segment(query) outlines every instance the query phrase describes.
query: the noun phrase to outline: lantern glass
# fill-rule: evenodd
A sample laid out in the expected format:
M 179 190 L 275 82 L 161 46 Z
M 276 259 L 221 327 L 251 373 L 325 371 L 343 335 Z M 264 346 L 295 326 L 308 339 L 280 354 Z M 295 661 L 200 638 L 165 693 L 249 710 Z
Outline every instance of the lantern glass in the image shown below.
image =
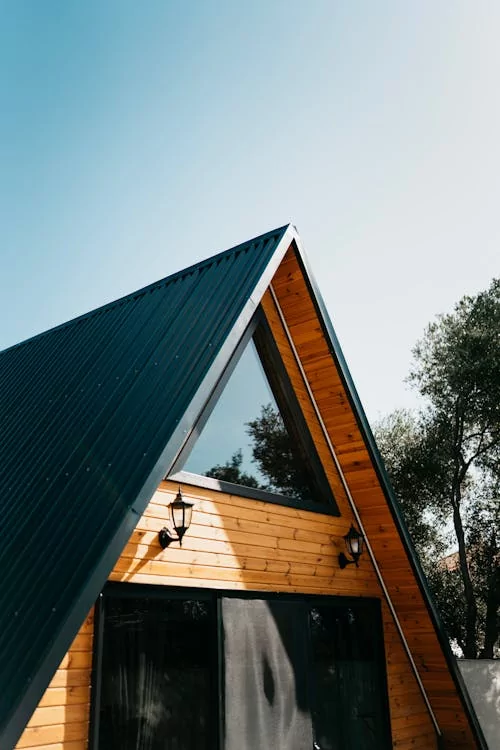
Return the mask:
M 186 529 L 190 527 L 191 522 L 193 505 L 189 503 L 185 503 L 184 516 L 184 526 Z
M 348 551 L 354 558 L 358 558 L 362 554 L 363 548 L 363 538 L 361 534 L 351 525 L 349 532 L 344 537 Z
M 184 501 L 180 491 L 179 491 L 174 501 L 170 505 L 170 511 L 172 523 L 180 539 L 189 527 L 191 522 L 193 504 Z

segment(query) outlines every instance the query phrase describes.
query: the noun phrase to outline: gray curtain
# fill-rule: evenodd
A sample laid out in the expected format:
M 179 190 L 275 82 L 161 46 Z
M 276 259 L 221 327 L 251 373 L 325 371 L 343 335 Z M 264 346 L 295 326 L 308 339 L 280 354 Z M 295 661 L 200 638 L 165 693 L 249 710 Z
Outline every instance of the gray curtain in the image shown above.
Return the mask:
M 306 648 L 307 644 L 306 617 L 297 615 L 297 604 L 287 602 L 223 598 L 222 603 L 224 639 L 225 705 L 225 750 L 310 750 L 313 746 L 311 719 L 307 703 L 307 689 Z

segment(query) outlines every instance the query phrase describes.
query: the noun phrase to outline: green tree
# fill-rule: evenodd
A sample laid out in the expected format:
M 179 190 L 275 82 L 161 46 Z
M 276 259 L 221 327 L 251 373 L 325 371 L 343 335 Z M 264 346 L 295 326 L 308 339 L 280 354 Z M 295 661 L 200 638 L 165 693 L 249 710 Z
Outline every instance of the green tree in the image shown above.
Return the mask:
M 424 405 L 417 416 L 391 415 L 376 431 L 387 467 L 428 574 L 449 633 L 459 644 L 467 658 L 492 655 L 499 633 L 497 614 L 499 604 L 498 513 L 500 454 L 500 280 L 494 280 L 489 289 L 473 297 L 464 297 L 450 314 L 441 316 L 426 329 L 424 336 L 414 349 L 414 364 L 409 380 L 424 398 Z M 445 531 L 451 529 L 458 552 L 453 567 L 430 565 L 425 545 L 431 538 L 436 550 L 447 541 Z
M 445 554 L 446 543 L 439 531 L 439 526 L 445 523 L 446 515 L 438 500 L 443 491 L 441 474 L 439 464 L 439 451 L 435 434 L 426 421 L 405 410 L 397 410 L 378 423 L 375 432 L 378 445 L 388 469 L 393 487 L 397 495 L 418 554 L 423 561 L 434 561 Z
M 477 595 L 479 628 L 482 637 L 479 658 L 493 658 L 496 644 L 500 647 L 500 476 L 489 474 L 478 489 L 476 500 L 470 510 L 467 521 L 468 558 L 472 581 Z

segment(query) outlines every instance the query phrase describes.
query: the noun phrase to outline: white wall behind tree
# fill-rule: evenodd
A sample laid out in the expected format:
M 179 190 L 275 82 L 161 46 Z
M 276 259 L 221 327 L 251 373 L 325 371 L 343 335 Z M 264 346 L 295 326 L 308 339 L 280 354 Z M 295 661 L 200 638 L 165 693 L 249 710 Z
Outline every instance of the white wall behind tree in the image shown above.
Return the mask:
M 458 664 L 482 728 L 490 750 L 500 750 L 500 660 L 485 660 L 459 659 Z

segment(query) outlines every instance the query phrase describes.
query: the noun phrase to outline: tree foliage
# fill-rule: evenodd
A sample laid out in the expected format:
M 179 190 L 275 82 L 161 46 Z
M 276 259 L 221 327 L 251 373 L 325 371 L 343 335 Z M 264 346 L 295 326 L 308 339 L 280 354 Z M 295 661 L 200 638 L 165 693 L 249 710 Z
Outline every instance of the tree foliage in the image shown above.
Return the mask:
M 441 316 L 426 329 L 424 336 L 414 349 L 414 364 L 409 380 L 424 398 L 424 405 L 417 415 L 397 412 L 380 424 L 376 431 L 382 453 L 450 636 L 459 645 L 465 657 L 492 656 L 499 637 L 498 609 L 500 605 L 499 557 L 500 439 L 500 280 L 494 280 L 489 289 L 473 297 L 464 297 L 450 314 Z M 436 566 L 436 554 L 451 540 L 457 549 L 456 558 Z
M 410 411 L 398 410 L 384 419 L 377 425 L 376 432 L 377 442 L 389 471 L 392 483 L 401 504 L 407 524 L 411 531 L 412 539 L 421 557 L 433 559 L 444 555 L 446 545 L 438 531 L 437 517 L 442 525 L 445 515 L 436 497 L 442 494 L 442 487 L 440 487 L 439 456 L 437 437 L 424 420 L 418 420 Z

